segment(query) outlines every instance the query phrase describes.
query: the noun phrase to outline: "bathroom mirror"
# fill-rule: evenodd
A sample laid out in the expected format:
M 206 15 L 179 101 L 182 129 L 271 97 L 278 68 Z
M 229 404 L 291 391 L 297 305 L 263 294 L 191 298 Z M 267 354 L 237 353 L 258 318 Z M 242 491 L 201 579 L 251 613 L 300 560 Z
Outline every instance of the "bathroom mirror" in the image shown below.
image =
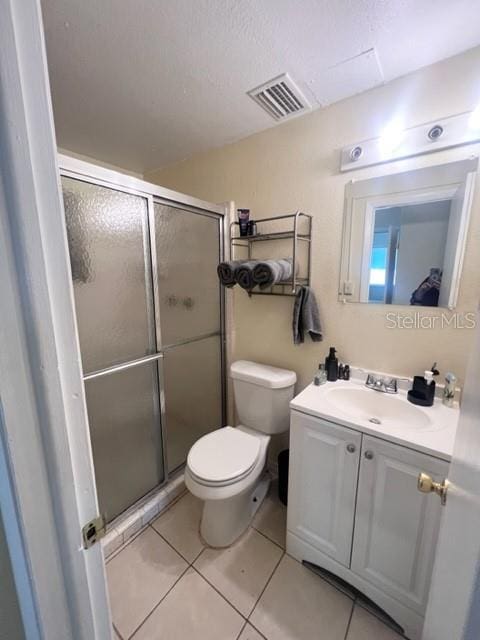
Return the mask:
M 451 309 L 456 306 L 478 158 L 466 160 L 348 183 L 345 189 L 344 225 L 339 294 L 342 301 L 363 303 L 445 307 Z

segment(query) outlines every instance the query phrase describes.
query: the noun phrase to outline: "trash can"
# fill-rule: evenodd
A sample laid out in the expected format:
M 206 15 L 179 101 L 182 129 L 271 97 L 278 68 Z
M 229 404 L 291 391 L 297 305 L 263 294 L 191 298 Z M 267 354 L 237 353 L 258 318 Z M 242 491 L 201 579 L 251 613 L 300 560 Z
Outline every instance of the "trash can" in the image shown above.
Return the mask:
M 288 484 L 289 462 L 289 449 L 281 451 L 278 455 L 278 493 L 280 501 L 285 505 L 287 505 L 288 499 Z

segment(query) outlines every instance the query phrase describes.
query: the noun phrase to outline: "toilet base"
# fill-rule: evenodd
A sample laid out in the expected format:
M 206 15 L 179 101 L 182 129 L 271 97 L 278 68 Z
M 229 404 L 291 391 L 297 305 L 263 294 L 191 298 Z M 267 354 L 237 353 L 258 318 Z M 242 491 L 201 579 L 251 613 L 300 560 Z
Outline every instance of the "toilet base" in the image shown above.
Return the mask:
M 217 548 L 228 547 L 240 537 L 248 527 L 267 494 L 271 480 L 270 475 L 266 471 L 260 477 L 256 484 L 248 490 L 236 496 L 223 500 L 206 500 L 204 504 L 200 529 L 201 536 L 209 546 Z

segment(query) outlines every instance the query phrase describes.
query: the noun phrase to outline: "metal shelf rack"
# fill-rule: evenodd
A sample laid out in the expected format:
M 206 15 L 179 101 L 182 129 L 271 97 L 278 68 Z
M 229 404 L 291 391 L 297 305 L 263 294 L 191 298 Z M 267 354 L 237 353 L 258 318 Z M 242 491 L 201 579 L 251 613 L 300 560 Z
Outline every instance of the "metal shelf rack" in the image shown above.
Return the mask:
M 289 253 L 292 258 L 292 279 L 276 284 L 265 290 L 254 290 L 247 293 L 251 295 L 267 295 L 296 296 L 298 286 L 309 286 L 311 273 L 311 244 L 312 216 L 298 211 L 294 213 L 255 220 L 258 230 L 255 235 L 247 236 L 239 236 L 239 222 L 231 222 L 230 227 L 230 260 L 238 259 L 235 255 L 236 249 L 241 247 L 247 250 L 246 260 L 254 259 L 253 252 L 255 244 L 261 242 L 291 240 L 291 249 Z M 306 264 L 299 268 L 298 262 L 299 252 L 299 243 L 306 243 Z M 291 228 L 279 231 L 263 231 L 264 227 L 268 227 L 276 223 L 276 225 L 289 224 Z M 298 272 L 307 274 L 301 277 Z

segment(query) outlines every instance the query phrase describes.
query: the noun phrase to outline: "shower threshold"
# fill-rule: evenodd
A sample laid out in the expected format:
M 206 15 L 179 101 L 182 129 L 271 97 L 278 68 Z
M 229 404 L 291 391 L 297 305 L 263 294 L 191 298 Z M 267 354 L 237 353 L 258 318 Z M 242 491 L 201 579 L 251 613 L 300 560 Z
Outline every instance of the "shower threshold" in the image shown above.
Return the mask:
M 151 521 L 164 511 L 174 502 L 185 493 L 184 474 L 182 469 L 170 476 L 168 482 L 154 489 L 118 517 L 107 526 L 107 533 L 101 542 L 105 560 L 117 551 Z

